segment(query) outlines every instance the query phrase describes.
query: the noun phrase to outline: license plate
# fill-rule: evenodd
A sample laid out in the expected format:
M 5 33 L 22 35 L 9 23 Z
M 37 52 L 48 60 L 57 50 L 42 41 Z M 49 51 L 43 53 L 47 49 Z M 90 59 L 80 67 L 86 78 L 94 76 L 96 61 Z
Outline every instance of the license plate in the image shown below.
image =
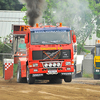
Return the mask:
M 57 74 L 57 70 L 48 70 L 48 74 Z

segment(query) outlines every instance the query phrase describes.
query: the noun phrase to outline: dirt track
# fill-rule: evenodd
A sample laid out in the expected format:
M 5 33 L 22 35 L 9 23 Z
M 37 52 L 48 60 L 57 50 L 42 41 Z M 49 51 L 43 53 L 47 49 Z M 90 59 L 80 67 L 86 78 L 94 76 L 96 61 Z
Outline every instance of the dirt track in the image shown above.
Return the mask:
M 40 83 L 42 82 L 38 82 L 35 84 L 30 85 L 26 83 L 16 83 L 16 79 L 14 79 L 10 81 L 5 81 L 4 79 L 0 78 L 0 100 L 100 100 L 100 80 L 96 80 L 84 78 L 82 78 L 72 79 L 74 80 L 70 83 L 65 83 L 64 80 L 62 84 L 48 84 L 48 82 L 45 82 L 47 81 Z

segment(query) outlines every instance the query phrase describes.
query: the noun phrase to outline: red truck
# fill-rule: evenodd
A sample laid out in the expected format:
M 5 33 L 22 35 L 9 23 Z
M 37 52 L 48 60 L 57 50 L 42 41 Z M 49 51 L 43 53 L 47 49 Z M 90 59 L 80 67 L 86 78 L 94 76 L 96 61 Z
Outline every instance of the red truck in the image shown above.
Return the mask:
M 15 71 L 13 72 L 15 73 L 17 68 L 17 81 L 18 83 L 25 82 L 27 81 L 30 85 L 31 84 L 35 83 L 35 80 L 49 80 L 51 84 L 52 83 L 62 83 L 62 79 L 64 79 L 65 82 L 71 82 L 72 78 L 72 72 L 74 72 L 74 56 L 73 45 L 76 41 L 76 35 L 75 35 L 73 30 L 72 30 L 66 26 L 62 26 L 62 23 L 61 23 L 57 26 L 48 25 L 44 26 L 39 26 L 37 23 L 36 26 L 37 27 L 21 26 L 16 27 L 16 32 L 14 28 L 15 39 L 12 41 L 16 41 L 16 44 L 12 44 L 17 47 L 15 51 L 14 49 L 14 65 L 17 64 L 14 67 Z M 19 41 L 18 39 L 24 38 L 25 36 L 26 49 L 18 49 Z

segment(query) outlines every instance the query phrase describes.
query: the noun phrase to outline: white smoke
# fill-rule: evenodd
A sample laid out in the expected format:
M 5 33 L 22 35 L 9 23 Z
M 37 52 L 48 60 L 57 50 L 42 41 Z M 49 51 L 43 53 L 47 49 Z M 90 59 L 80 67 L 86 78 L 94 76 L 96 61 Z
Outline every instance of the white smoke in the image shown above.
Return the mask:
M 24 4 L 25 2 L 25 0 L 17 0 L 21 3 Z
M 53 19 L 55 22 L 62 22 L 62 24 L 70 27 L 73 29 L 74 29 L 74 30 L 78 36 L 78 38 L 77 38 L 79 41 L 83 39 L 84 41 L 83 36 L 83 34 L 82 36 L 83 33 L 85 38 L 88 33 L 89 35 L 89 32 L 92 26 L 93 27 L 95 27 L 95 23 L 96 22 L 92 23 L 91 23 L 92 21 L 94 17 L 94 15 L 92 13 L 91 9 L 89 8 L 89 4 L 87 0 L 55 0 L 55 4 L 58 6 L 54 8 L 52 8 L 55 13 L 52 13 Z M 87 29 L 87 27 L 90 27 L 90 28 Z M 90 23 L 93 25 L 89 26 L 91 24 Z
M 89 10 L 89 5 L 87 1 L 85 0 L 64 0 L 60 1 L 62 0 L 56 0 L 61 3 L 56 4 L 58 5 L 57 9 L 53 8 L 54 11 L 56 11 L 56 13 L 52 13 L 53 17 L 54 15 L 54 19 L 56 22 L 60 22 L 65 23 L 66 20 L 66 25 L 71 26 L 72 26 L 76 27 L 76 23 L 78 25 L 82 20 L 83 16 L 85 20 L 85 17 L 87 17 L 83 15 L 87 15 L 85 13 L 92 15 L 92 13 L 90 9 Z M 73 20 L 74 23 L 72 23 Z M 55 4 L 57 3 L 56 1 Z

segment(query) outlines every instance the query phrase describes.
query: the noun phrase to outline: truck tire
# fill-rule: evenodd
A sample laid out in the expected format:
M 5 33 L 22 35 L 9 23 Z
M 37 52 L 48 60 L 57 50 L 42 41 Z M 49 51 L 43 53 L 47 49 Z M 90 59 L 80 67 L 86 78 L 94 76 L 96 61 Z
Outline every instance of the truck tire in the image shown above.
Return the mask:
M 20 83 L 26 83 L 26 81 L 27 83 L 26 78 L 22 78 L 21 75 L 21 65 L 19 61 L 17 71 L 17 82 Z
M 29 74 L 29 69 L 27 65 L 27 83 L 30 84 L 34 84 L 35 82 L 35 78 L 31 76 L 33 75 L 31 74 Z
M 68 75 L 70 76 L 65 76 L 64 79 L 65 82 L 71 82 L 72 80 L 72 75 Z
M 62 84 L 62 79 L 58 78 L 52 78 L 54 79 L 50 79 L 50 83 L 57 84 Z

